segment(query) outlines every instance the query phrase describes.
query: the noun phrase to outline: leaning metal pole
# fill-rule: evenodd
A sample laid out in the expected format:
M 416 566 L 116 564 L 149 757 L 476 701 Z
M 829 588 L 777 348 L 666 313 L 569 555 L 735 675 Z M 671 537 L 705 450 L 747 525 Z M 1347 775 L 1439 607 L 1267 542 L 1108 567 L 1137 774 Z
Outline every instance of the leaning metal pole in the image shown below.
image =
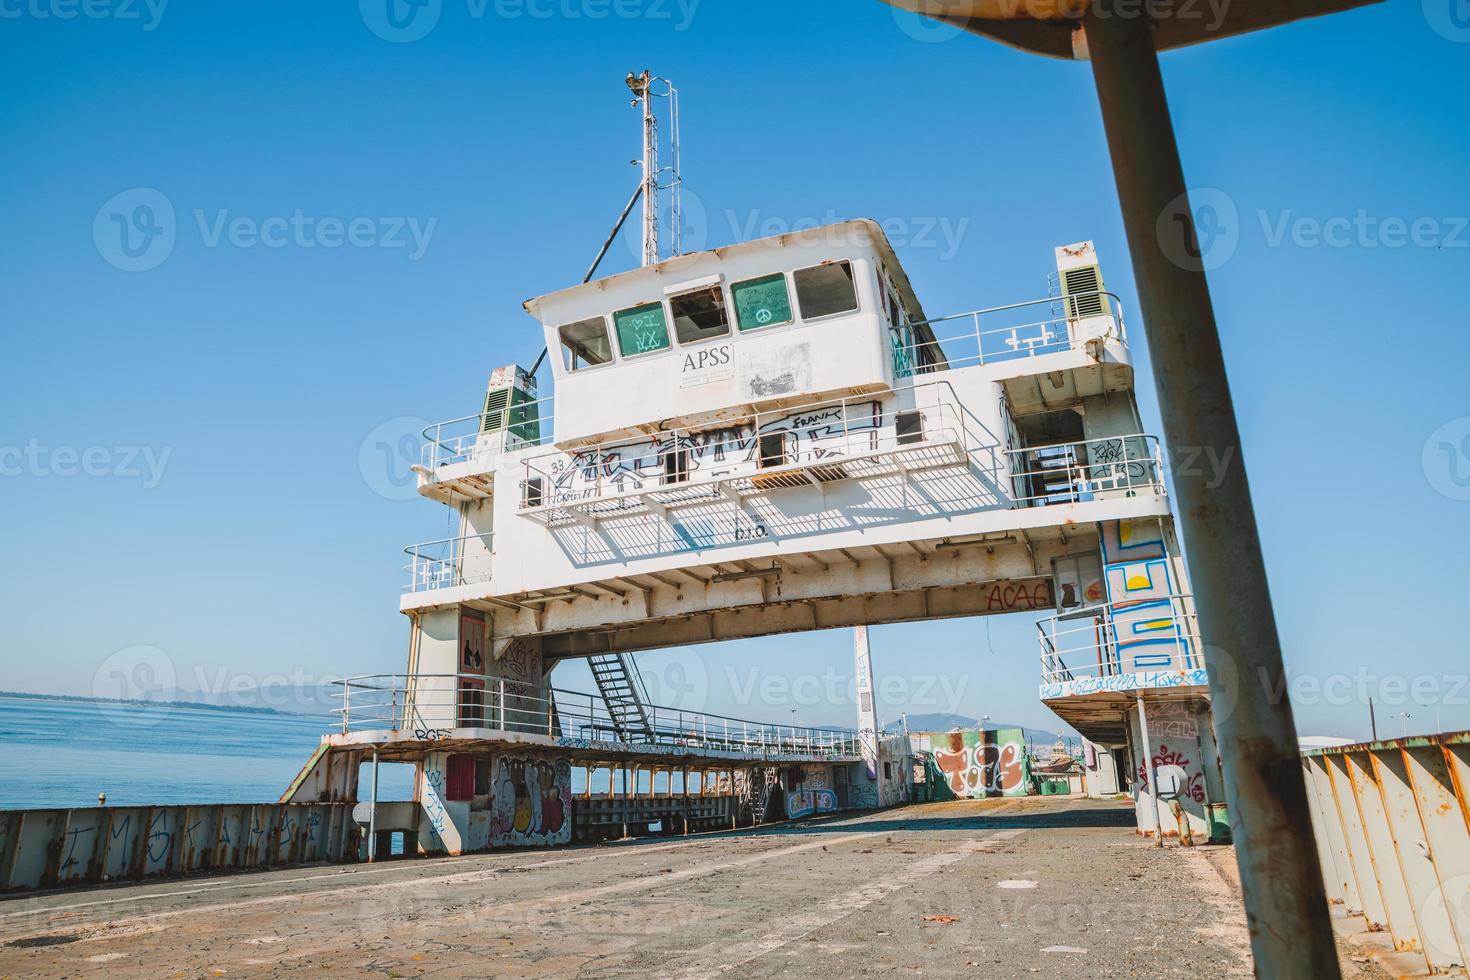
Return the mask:
M 1177 471 L 1173 480 L 1209 670 L 1215 716 L 1257 977 L 1337 979 L 1340 975 L 1317 850 L 1313 840 L 1292 712 L 1286 696 L 1281 652 L 1211 299 L 1199 254 L 1182 171 L 1152 35 L 1152 24 L 1140 7 L 1112 12 L 1094 5 L 1084 17 L 1084 28 L 1113 165 L 1168 445 L 1176 452 L 1210 450 L 1231 463 L 1215 487 L 1197 472 Z

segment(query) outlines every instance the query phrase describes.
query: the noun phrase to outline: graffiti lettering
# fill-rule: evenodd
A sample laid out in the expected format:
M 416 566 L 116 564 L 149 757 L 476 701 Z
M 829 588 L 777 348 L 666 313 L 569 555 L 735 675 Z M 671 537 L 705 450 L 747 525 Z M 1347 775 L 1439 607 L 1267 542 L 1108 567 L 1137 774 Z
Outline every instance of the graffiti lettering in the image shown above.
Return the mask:
M 992 586 L 987 596 L 987 611 L 1021 611 L 1051 608 L 1053 602 L 1049 582 L 1045 580 L 1028 583 L 1002 583 Z

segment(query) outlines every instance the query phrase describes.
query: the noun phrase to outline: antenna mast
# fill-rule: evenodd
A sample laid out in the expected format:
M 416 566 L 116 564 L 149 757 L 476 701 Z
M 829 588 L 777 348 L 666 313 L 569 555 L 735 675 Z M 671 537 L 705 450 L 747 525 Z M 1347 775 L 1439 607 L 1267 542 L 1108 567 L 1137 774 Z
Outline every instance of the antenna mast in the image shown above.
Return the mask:
M 625 81 L 634 95 L 632 106 L 642 110 L 642 196 L 643 200 L 642 259 L 644 266 L 660 262 L 659 223 L 659 191 L 670 191 L 670 233 L 673 256 L 682 253 L 682 240 L 681 172 L 678 91 L 669 80 L 655 76 L 645 69 L 641 74 L 629 73 Z M 662 168 L 659 163 L 660 140 L 658 119 L 652 102 L 656 97 L 669 99 L 670 132 L 669 137 L 670 165 Z

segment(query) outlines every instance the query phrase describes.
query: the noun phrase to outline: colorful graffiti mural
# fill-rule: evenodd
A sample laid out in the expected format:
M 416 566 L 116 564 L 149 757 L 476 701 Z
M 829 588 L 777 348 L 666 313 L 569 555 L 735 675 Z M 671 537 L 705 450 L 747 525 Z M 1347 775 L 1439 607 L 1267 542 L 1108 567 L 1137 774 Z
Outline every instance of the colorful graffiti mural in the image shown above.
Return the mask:
M 1119 670 L 1134 671 L 1192 667 L 1187 639 L 1179 618 L 1183 612 L 1163 541 L 1158 525 L 1147 520 L 1103 522 L 1100 535 L 1105 586 Z
M 926 734 L 931 754 L 931 772 L 926 775 L 931 785 L 945 788 L 935 798 L 977 798 L 1001 795 L 1012 796 L 1025 795 L 1028 791 L 1028 768 L 1023 731 L 1017 727 L 987 731 L 973 730 Z
M 811 789 L 803 788 L 789 792 L 786 802 L 788 817 L 799 818 L 825 813 L 835 812 L 838 808 L 836 793 L 829 789 Z
M 523 757 L 503 756 L 497 760 L 493 787 L 490 823 L 490 843 L 492 847 L 515 846 L 545 846 L 568 843 L 571 839 L 572 815 L 570 763 L 565 759 L 551 760 Z

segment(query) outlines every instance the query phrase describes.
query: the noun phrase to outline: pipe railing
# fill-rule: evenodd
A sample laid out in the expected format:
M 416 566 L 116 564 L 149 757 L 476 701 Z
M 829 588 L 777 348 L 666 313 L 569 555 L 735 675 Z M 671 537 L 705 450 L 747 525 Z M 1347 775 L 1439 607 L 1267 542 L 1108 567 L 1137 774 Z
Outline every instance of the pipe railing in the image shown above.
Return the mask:
M 840 464 L 845 460 L 896 452 L 916 453 L 928 447 L 952 442 L 969 454 L 972 440 L 950 385 L 942 382 L 924 382 L 881 394 L 872 393 L 742 415 L 713 424 L 665 429 L 652 436 L 598 442 L 579 449 L 576 454 L 525 459 L 521 511 L 554 509 L 559 505 L 630 496 L 652 490 L 671 496 L 669 502 L 716 481 L 765 477 L 818 464 Z M 914 413 L 905 423 L 917 426 L 900 432 L 896 416 Z M 594 462 L 578 466 L 578 458 Z
M 962 313 L 909 324 L 910 333 L 926 327 L 935 339 L 894 344 L 894 361 L 916 374 L 969 365 L 993 363 L 1075 349 L 1099 337 L 1127 345 L 1121 302 L 1115 294 L 1103 291 L 1088 291 Z
M 861 754 L 857 732 L 829 728 L 770 724 L 666 706 L 646 705 L 647 727 L 613 716 L 600 695 L 553 688 L 545 698 L 512 681 L 461 674 L 384 674 L 356 676 L 332 682 L 341 688 L 340 731 L 384 730 L 419 733 L 425 738 L 441 738 L 454 729 L 469 728 L 645 746 L 676 746 L 696 750 L 735 752 L 753 755 L 849 756 Z
M 490 581 L 493 551 L 493 533 L 483 533 L 443 539 L 412 545 L 403 550 L 410 560 L 404 567 L 409 573 L 410 581 L 403 591 L 410 592 L 427 591 Z
M 1172 593 L 1163 600 L 1150 600 L 1145 603 L 1103 605 L 1060 613 L 1038 621 L 1042 682 L 1047 684 L 1154 671 L 1191 670 L 1203 667 L 1198 623 L 1193 611 L 1193 596 L 1183 593 Z M 1132 633 L 1135 623 L 1147 623 L 1150 628 L 1143 634 Z M 1148 642 L 1130 641 L 1129 636 L 1143 636 Z M 1119 636 L 1119 618 L 1123 619 L 1123 638 Z
M 1013 486 L 1013 501 L 1022 506 L 1085 502 L 1107 496 L 1133 496 L 1143 493 L 1159 495 L 1166 493 L 1161 445 L 1158 437 L 1142 434 L 1131 434 L 1016 449 L 1007 452 Z
M 421 450 L 421 463 L 431 471 L 440 467 L 472 461 L 479 452 L 489 456 L 501 452 L 549 444 L 553 441 L 554 395 L 535 400 L 517 403 L 490 413 L 480 413 L 429 425 L 422 430 L 424 444 Z M 508 414 L 511 418 L 502 430 L 483 432 L 488 417 L 500 418 Z

